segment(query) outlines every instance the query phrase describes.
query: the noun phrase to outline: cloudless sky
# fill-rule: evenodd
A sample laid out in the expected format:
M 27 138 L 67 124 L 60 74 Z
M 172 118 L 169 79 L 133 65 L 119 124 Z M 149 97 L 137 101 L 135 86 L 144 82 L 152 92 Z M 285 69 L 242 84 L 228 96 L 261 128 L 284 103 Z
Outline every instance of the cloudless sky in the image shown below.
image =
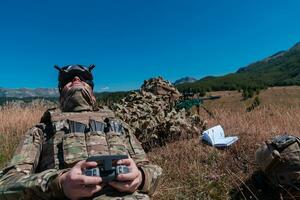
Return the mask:
M 0 0 L 0 87 L 9 88 L 18 88 L 22 87 L 33 88 L 41 87 L 48 88 L 53 88 L 57 86 L 57 71 L 53 67 L 55 63 L 61 66 L 68 64 L 95 64 L 94 74 L 95 78 L 95 90 L 100 91 L 107 87 L 110 91 L 136 89 L 140 87 L 144 79 L 160 75 L 172 82 L 185 76 L 192 76 L 198 79 L 210 75 L 221 75 L 234 72 L 239 68 L 273 54 L 281 50 L 286 50 L 300 40 L 300 21 L 299 16 L 300 0 L 253 0 L 249 1 L 239 0 L 115 0 L 74 0 L 70 1 L 60 0 L 25 0 Z

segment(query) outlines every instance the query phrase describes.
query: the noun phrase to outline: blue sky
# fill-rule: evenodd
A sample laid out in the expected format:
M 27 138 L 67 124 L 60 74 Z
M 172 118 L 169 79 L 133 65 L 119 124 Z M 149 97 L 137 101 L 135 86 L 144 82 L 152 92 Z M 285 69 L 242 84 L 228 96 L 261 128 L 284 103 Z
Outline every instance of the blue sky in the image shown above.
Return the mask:
M 1 70 L 0 87 L 11 88 L 17 88 L 21 87 L 34 88 L 40 87 L 53 88 L 57 86 L 57 72 L 53 67 L 55 63 L 61 66 L 68 64 L 97 64 L 94 70 L 95 82 L 95 88 L 98 92 L 107 87 L 110 91 L 136 89 L 141 85 L 144 79 L 160 75 L 172 82 L 184 76 L 192 76 L 196 78 L 201 78 L 208 75 L 221 75 L 235 71 L 239 68 L 290 47 L 300 40 L 300 24 L 299 15 L 300 1 L 294 0 L 254 0 L 250 1 L 236 0 L 147 0 L 81 0 L 64 1 L 0 0 L 0 62 Z

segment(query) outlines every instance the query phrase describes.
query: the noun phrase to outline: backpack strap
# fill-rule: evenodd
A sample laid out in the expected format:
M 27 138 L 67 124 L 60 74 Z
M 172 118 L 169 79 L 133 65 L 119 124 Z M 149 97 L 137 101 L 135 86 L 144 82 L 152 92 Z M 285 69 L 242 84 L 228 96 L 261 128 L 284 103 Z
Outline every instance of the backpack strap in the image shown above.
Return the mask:
M 280 135 L 282 136 L 278 136 L 273 139 L 271 143 L 275 148 L 277 150 L 281 152 L 283 150 L 287 147 L 298 141 L 299 143 L 299 139 L 297 137 L 289 135 Z

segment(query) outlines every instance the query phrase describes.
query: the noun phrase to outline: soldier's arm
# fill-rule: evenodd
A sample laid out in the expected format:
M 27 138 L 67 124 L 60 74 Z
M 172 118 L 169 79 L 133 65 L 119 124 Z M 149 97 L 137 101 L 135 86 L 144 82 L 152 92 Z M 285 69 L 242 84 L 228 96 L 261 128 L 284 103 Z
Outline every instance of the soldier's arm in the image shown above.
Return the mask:
M 128 140 L 130 147 L 129 149 L 131 150 L 130 154 L 132 158 L 135 162 L 137 166 L 141 171 L 142 172 L 143 180 L 141 185 L 139 188 L 140 191 L 148 194 L 151 195 L 154 193 L 158 184 L 162 174 L 162 170 L 159 166 L 151 164 L 147 157 L 147 156 L 140 143 L 135 136 L 135 135 L 130 133 L 128 139 Z
M 40 173 L 34 173 L 35 170 L 38 164 L 42 148 L 44 138 L 43 137 L 43 125 L 41 124 L 28 130 L 25 135 L 23 141 L 19 145 L 15 152 L 13 157 L 9 164 L 0 172 L 0 199 L 50 199 L 63 197 L 63 193 L 59 185 L 58 180 L 58 176 L 64 172 L 53 169 L 47 170 Z

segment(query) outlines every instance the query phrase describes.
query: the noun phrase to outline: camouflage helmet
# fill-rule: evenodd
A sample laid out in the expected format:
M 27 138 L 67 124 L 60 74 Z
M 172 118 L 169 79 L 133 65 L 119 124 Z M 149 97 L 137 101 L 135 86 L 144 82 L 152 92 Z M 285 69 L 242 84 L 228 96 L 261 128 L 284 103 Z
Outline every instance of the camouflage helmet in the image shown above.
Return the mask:
M 84 67 L 86 66 L 75 64 L 77 65 L 68 65 L 61 68 L 56 65 L 54 67 L 59 70 L 59 74 L 58 79 L 59 82 L 58 87 L 60 92 L 61 92 L 64 86 L 68 83 L 72 81 L 75 76 L 79 77 L 80 79 L 90 85 L 93 90 L 94 85 L 93 80 L 93 76 L 91 72 L 95 65 L 91 65 L 88 67 Z
M 300 185 L 300 142 L 299 138 L 291 135 L 280 135 L 282 136 L 277 136 L 267 141 L 257 149 L 255 159 L 261 170 L 262 170 L 273 186 L 278 187 L 289 187 L 300 191 L 299 187 Z

